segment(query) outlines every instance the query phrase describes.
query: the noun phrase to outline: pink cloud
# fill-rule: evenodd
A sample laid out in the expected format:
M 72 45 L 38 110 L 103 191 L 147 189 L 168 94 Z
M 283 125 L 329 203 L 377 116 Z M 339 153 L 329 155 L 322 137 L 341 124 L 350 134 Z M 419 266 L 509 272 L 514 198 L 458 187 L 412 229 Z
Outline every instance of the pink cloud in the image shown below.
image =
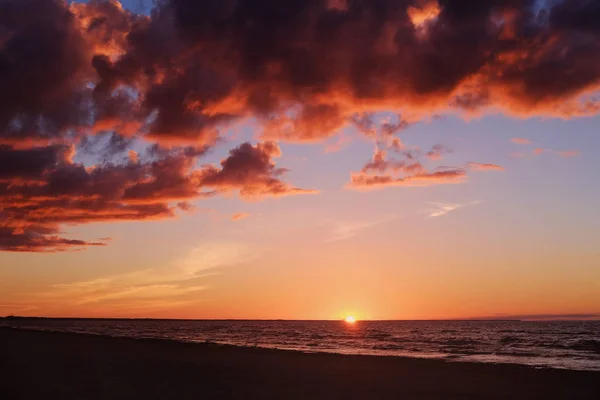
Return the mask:
M 522 145 L 528 145 L 532 143 L 529 139 L 523 138 L 510 138 L 511 142 Z
M 395 186 L 428 186 L 440 184 L 454 184 L 466 182 L 466 171 L 462 168 L 443 167 L 431 172 L 417 159 L 422 153 L 417 151 L 407 151 L 402 153 L 404 159 L 387 159 L 385 150 L 375 149 L 372 159 L 362 168 L 360 172 L 351 173 L 351 179 L 347 186 L 348 188 L 361 190 Z M 435 145 L 432 149 L 436 149 Z
M 250 213 L 246 213 L 240 212 L 241 213 L 236 213 L 231 216 L 231 220 L 234 221 L 238 221 L 247 218 L 251 215 Z
M 476 171 L 504 171 L 505 169 L 501 166 L 494 164 L 485 163 L 485 164 L 473 162 L 468 162 L 467 165 L 471 170 Z
M 558 156 L 558 157 L 567 158 L 575 157 L 580 155 L 580 152 L 576 150 L 570 150 L 562 151 L 550 149 L 542 148 L 537 148 L 533 150 L 533 154 L 536 155 L 540 155 L 546 153 Z

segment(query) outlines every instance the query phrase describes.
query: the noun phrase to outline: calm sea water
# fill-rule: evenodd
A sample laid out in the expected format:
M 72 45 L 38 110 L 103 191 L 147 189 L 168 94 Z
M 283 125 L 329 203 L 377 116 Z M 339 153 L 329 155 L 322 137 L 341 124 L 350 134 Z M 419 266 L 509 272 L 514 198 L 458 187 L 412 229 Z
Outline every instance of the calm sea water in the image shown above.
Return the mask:
M 600 370 L 600 321 L 560 322 L 480 321 L 362 321 L 352 324 L 334 321 L 192 321 L 156 320 L 3 320 L 0 324 L 32 329 L 83 333 L 122 337 L 167 339 L 190 342 L 204 342 L 294 350 L 309 352 L 327 352 L 347 354 L 387 355 L 424 358 L 436 358 L 458 361 L 525 364 L 533 366 L 580 370 Z

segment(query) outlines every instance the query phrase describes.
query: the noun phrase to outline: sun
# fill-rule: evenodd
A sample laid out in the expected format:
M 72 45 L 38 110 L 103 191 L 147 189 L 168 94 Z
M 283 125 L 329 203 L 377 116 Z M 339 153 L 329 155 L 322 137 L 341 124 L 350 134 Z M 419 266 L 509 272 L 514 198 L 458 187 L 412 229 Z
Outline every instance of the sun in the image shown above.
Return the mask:
M 350 315 L 346 317 L 345 320 L 346 323 L 352 324 L 356 322 L 356 318 L 353 316 Z

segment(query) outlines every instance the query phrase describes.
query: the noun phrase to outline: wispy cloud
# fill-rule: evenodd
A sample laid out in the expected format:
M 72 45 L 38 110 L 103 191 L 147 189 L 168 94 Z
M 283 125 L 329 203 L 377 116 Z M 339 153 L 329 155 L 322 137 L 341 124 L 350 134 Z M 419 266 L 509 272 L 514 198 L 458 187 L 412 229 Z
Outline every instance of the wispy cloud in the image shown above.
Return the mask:
M 528 145 L 532 143 L 529 139 L 523 138 L 511 138 L 510 141 L 517 144 L 524 145 Z
M 504 171 L 505 169 L 501 166 L 495 164 L 485 163 L 468 162 L 467 167 L 474 171 Z
M 435 144 L 430 151 L 426 153 L 426 157 L 430 159 L 431 160 L 439 160 L 443 159 L 444 155 L 447 154 L 452 153 L 452 150 L 445 146 L 440 144 Z
M 181 287 L 175 284 L 164 284 L 160 285 L 132 286 L 120 289 L 107 291 L 103 293 L 95 293 L 81 297 L 79 304 L 85 304 L 109 300 L 153 300 L 177 297 L 185 294 L 202 290 L 206 287 L 200 286 Z
M 241 213 L 236 213 L 231 216 L 231 220 L 234 221 L 238 221 L 246 218 L 250 216 L 252 214 L 248 213 L 240 212 Z
M 532 151 L 534 155 L 540 155 L 545 153 L 555 155 L 559 157 L 566 158 L 574 157 L 578 156 L 581 152 L 574 150 L 565 150 L 565 151 L 549 149 L 545 148 L 536 148 Z
M 46 304 L 63 304 L 67 302 L 77 305 L 85 305 L 91 303 L 109 303 L 112 307 L 121 302 L 127 303 L 133 301 L 141 307 L 146 302 L 155 302 L 159 300 L 169 303 L 176 301 L 182 301 L 185 295 L 206 289 L 206 285 L 197 283 L 203 279 L 220 273 L 219 269 L 255 259 L 261 254 L 261 250 L 252 245 L 236 242 L 213 242 L 203 244 L 190 249 L 174 262 L 166 266 L 141 270 L 94 279 L 54 285 L 48 292 L 37 294 L 38 300 L 42 300 Z
M 427 210 L 428 216 L 430 218 L 440 217 L 458 209 L 473 205 L 479 204 L 481 201 L 474 201 L 466 203 L 456 203 L 434 202 L 428 203 L 434 207 Z
M 580 156 L 580 152 L 576 150 L 557 150 L 546 148 L 535 148 L 529 153 L 516 152 L 511 154 L 511 157 L 516 158 L 523 158 L 539 156 L 543 154 L 548 154 L 563 158 L 568 158 Z
M 580 155 L 580 152 L 575 150 L 571 150 L 567 151 L 554 151 L 554 155 L 555 154 L 559 156 L 565 158 L 575 157 Z
M 326 242 L 333 242 L 347 239 L 355 236 L 371 228 L 394 220 L 399 218 L 399 216 L 388 216 L 382 218 L 370 221 L 352 222 L 334 222 L 333 228 Z
M 341 149 L 353 141 L 353 137 L 349 136 L 340 136 L 334 142 L 326 143 L 323 151 L 327 154 L 328 153 L 332 153 L 340 151 Z

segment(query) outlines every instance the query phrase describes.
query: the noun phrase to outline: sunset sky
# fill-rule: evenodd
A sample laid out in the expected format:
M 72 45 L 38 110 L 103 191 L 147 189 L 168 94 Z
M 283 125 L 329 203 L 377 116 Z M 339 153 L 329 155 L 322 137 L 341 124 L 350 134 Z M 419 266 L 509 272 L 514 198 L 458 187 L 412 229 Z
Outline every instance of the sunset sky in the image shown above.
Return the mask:
M 335 1 L 165 0 L 152 11 L 148 2 L 105 0 L 68 4 L 60 0 L 25 0 L 17 2 L 0 1 L 0 94 L 0 132 L 0 315 L 103 317 L 338 319 L 350 314 L 359 319 L 439 319 L 513 315 L 600 316 L 600 11 L 597 1 L 503 0 L 486 1 L 428 0 Z

